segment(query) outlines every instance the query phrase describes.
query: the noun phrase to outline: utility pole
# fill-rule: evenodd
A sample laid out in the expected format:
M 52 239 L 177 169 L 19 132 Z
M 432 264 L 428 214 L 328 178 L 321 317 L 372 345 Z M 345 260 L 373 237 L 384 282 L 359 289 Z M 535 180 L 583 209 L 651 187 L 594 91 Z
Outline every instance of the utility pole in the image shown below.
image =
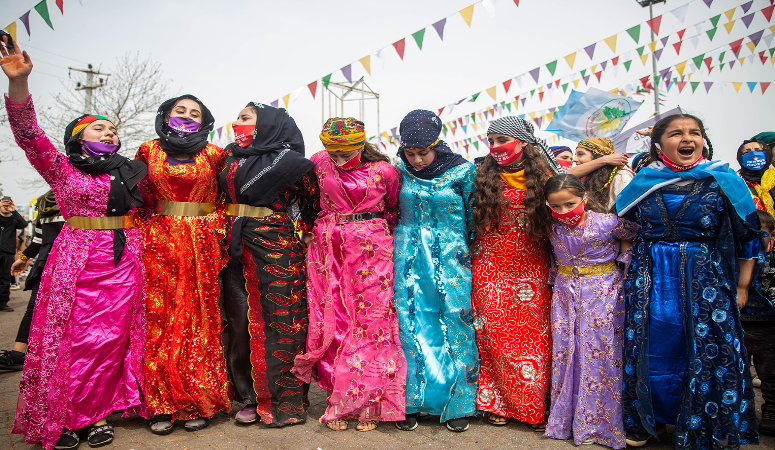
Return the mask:
M 655 115 L 660 115 L 659 98 L 659 87 L 657 81 L 656 83 L 658 73 L 657 72 L 657 68 L 656 59 L 652 53 L 652 65 L 654 85 L 654 105 Z M 653 10 L 653 5 L 657 3 L 666 3 L 666 0 L 635 0 L 643 7 L 649 6 L 650 18 L 652 20 L 654 19 Z M 652 28 L 651 31 L 651 42 L 654 42 L 656 37 Z
M 93 70 L 92 64 L 88 64 L 88 69 L 83 69 L 70 67 L 67 69 L 86 73 L 86 83 L 84 84 L 78 82 L 75 89 L 76 91 L 85 90 L 85 108 L 83 112 L 85 114 L 89 114 L 93 111 L 94 107 L 93 90 L 102 87 L 106 84 L 107 80 L 103 78 L 98 79 L 99 84 L 94 84 L 94 76 L 99 75 L 110 76 L 111 74 L 101 72 Z

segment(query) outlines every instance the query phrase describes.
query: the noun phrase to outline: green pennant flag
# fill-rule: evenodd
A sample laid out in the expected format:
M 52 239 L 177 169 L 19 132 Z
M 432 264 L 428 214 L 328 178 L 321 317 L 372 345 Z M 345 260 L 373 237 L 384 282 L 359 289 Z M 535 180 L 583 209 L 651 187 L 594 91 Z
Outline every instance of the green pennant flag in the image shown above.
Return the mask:
M 725 54 L 726 52 L 724 51 L 723 50 L 719 56 L 719 62 L 723 62 L 724 56 L 725 58 Z
M 503 108 L 505 107 L 505 101 L 501 101 L 500 104 L 502 109 Z
M 635 42 L 637 44 L 639 43 L 640 29 L 640 24 L 639 24 L 627 30 L 627 32 L 630 36 Z
M 641 46 L 641 47 L 637 49 L 637 51 L 640 57 L 641 56 L 642 56 L 644 52 L 645 48 L 645 46 Z
M 569 84 L 570 83 L 566 83 L 562 85 L 563 91 L 563 93 L 565 93 Z
M 582 69 L 580 73 L 582 78 L 584 77 L 587 69 Z
M 509 112 L 511 112 L 511 105 L 513 104 L 509 103 L 506 103 L 505 105 Z
M 412 34 L 412 35 L 416 42 L 420 50 L 422 50 L 423 39 L 424 39 L 425 28 L 424 28 L 420 30 Z
M 711 18 L 710 20 L 713 26 L 713 28 L 716 28 L 721 16 L 721 14 Z
M 623 63 L 625 67 L 627 72 L 629 71 L 630 66 L 632 62 L 631 60 L 627 61 L 626 61 Z
M 44 20 L 53 31 L 54 28 L 50 19 L 48 8 L 45 0 L 43 0 L 33 7 Z
M 209 140 L 212 141 L 214 137 L 215 133 L 215 131 L 211 131 L 213 132 L 210 132 L 209 136 Z
M 332 74 L 328 74 L 322 78 L 323 83 L 325 88 L 328 89 L 328 85 L 329 85 Z
M 535 92 L 535 89 L 531 90 L 531 97 L 533 97 Z
M 692 92 L 694 93 L 697 87 L 699 86 L 700 82 L 690 82 L 690 83 L 692 87 Z
M 480 92 L 477 93 L 472 95 L 470 100 L 467 101 L 471 102 L 475 102 L 480 94 L 482 93 Z
M 476 124 L 476 113 L 471 113 L 471 118 L 474 124 L 475 122 Z
M 446 138 L 447 133 L 448 129 L 447 131 L 447 126 L 444 124 L 443 123 L 442 130 Z
M 701 68 L 701 65 L 705 55 L 704 53 L 696 57 L 692 58 L 692 60 L 697 68 Z
M 723 71 L 723 70 L 725 63 L 720 63 L 719 67 L 719 71 Z
M 713 28 L 706 31 L 706 32 L 710 40 L 712 41 L 713 37 L 714 37 L 716 32 L 719 29 L 717 28 Z
M 547 64 L 546 66 L 552 76 L 554 76 L 556 69 L 557 64 L 557 60 Z
M 775 47 L 774 47 L 770 49 L 769 50 L 771 57 L 775 56 Z
M 657 86 L 659 85 L 661 77 L 660 75 L 657 75 L 653 78 L 655 79 L 655 83 L 653 83 Z
M 479 148 L 479 141 L 474 141 L 473 144 L 478 151 Z

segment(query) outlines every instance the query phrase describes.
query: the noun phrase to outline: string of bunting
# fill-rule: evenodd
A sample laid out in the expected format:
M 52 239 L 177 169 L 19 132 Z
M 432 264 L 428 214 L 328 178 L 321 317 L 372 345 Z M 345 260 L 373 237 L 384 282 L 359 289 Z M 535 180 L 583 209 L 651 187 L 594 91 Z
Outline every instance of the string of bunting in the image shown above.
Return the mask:
M 17 21 L 20 21 L 24 26 L 29 37 L 31 37 L 30 15 L 34 9 L 38 14 L 51 29 L 54 30 L 46 0 L 42 0 L 36 5 L 3 29 L 8 32 L 15 41 L 17 40 Z M 55 4 L 60 11 L 63 16 L 64 14 L 64 0 L 55 0 Z M 82 4 L 81 0 L 78 2 Z

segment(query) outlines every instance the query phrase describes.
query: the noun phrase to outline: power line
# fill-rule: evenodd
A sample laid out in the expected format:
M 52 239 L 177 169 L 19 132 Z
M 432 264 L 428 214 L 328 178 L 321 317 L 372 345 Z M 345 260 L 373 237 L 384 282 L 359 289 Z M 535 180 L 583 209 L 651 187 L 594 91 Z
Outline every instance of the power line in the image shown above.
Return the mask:
M 27 44 L 25 44 L 25 47 L 27 47 L 31 48 L 63 58 L 72 60 L 78 62 L 86 64 L 89 64 L 85 62 L 74 58 L 73 58 L 56 53 L 46 50 Z
M 66 67 L 51 63 L 38 59 L 36 59 L 35 63 L 40 62 L 49 65 L 59 68 L 67 70 L 68 68 Z
M 36 70 L 34 73 L 45 75 L 59 79 L 67 82 L 71 82 L 73 80 L 63 78 L 59 76 L 50 74 Z

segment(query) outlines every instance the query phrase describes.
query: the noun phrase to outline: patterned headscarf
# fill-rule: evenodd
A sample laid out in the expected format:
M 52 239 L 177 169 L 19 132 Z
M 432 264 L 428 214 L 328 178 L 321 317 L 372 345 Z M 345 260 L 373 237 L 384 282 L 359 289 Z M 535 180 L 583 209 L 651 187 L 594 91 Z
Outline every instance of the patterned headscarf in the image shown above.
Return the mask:
M 612 140 L 607 138 L 597 137 L 583 140 L 579 142 L 578 147 L 580 147 L 602 156 L 609 155 L 614 153 L 614 144 Z
M 400 123 L 401 146 L 398 151 L 398 155 L 403 161 L 407 171 L 418 178 L 427 179 L 433 179 L 450 169 L 467 162 L 462 156 L 452 152 L 446 142 L 440 139 L 442 127 L 441 121 L 437 115 L 430 111 L 417 109 L 408 113 Z M 418 150 L 429 148 L 436 152 L 435 161 L 418 171 L 408 162 L 403 149 Z
M 326 151 L 341 151 L 346 152 L 358 150 L 363 147 L 365 140 L 365 127 L 363 122 L 353 118 L 330 118 L 326 122 L 320 135 L 320 139 L 325 147 Z
M 489 126 L 487 131 L 487 135 L 495 133 L 507 135 L 539 147 L 551 170 L 555 174 L 561 174 L 562 170 L 553 153 L 550 149 L 545 141 L 534 136 L 534 129 L 532 125 L 519 117 L 513 116 L 504 116 L 492 122 Z
M 556 157 L 560 155 L 561 153 L 568 152 L 572 153 L 572 151 L 569 147 L 565 146 L 552 146 L 550 148 Z
M 74 136 L 78 134 L 86 128 L 90 124 L 98 120 L 104 120 L 113 123 L 113 122 L 103 116 L 99 115 L 87 115 L 83 117 L 75 124 L 70 136 Z
M 772 149 L 775 145 L 775 132 L 762 132 L 752 137 L 751 139 L 760 141 L 766 144 Z

